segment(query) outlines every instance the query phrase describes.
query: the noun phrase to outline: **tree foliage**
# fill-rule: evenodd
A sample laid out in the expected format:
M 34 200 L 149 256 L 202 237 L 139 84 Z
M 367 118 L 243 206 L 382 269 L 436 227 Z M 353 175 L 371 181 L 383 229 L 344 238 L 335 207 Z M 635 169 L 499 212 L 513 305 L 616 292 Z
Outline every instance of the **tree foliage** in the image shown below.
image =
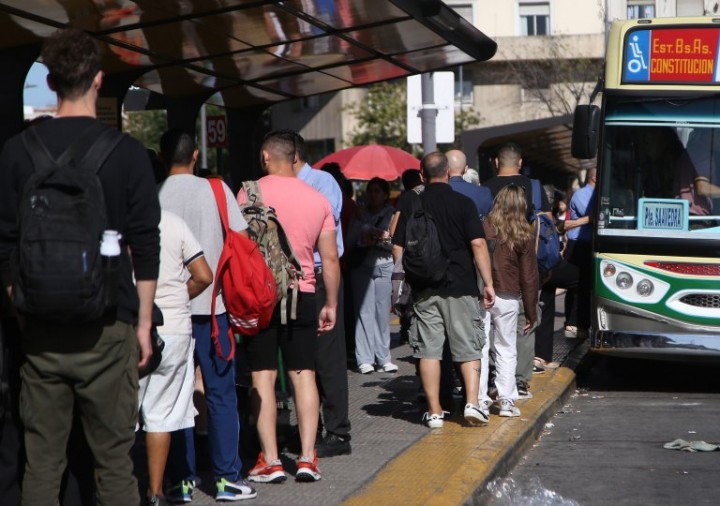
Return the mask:
M 354 103 L 345 109 L 358 120 L 358 124 L 350 138 L 350 145 L 362 145 L 376 143 L 396 147 L 411 152 L 411 146 L 407 143 L 406 100 L 406 85 L 405 80 L 390 82 L 382 82 L 369 87 L 367 96 L 359 103 Z
M 152 110 L 148 111 L 139 111 L 125 112 L 123 115 L 123 130 L 142 142 L 146 147 L 159 152 L 159 142 L 162 135 L 167 129 L 167 120 L 166 111 L 162 110 Z

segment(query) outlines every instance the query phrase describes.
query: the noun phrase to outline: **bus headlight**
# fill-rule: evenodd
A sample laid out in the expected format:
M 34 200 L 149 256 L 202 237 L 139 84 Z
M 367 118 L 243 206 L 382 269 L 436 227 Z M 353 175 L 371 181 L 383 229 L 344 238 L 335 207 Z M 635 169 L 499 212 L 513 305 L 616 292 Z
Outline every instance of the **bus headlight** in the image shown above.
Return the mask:
M 647 279 L 643 279 L 637 284 L 636 289 L 638 294 L 643 297 L 647 297 L 651 295 L 654 289 L 654 285 L 651 281 Z
M 610 263 L 607 263 L 604 267 L 603 272 L 603 276 L 605 277 L 609 277 L 613 276 L 616 272 L 616 269 L 614 265 Z
M 595 289 L 600 298 L 616 297 L 620 303 L 640 304 L 645 305 L 658 303 L 666 296 L 670 288 L 670 284 L 662 279 L 654 277 L 652 273 L 641 271 L 614 259 L 608 259 L 600 258 L 599 271 L 596 276 L 597 283 Z
M 631 287 L 633 283 L 633 278 L 628 272 L 622 272 L 617 275 L 616 280 L 616 285 L 621 289 L 627 289 Z

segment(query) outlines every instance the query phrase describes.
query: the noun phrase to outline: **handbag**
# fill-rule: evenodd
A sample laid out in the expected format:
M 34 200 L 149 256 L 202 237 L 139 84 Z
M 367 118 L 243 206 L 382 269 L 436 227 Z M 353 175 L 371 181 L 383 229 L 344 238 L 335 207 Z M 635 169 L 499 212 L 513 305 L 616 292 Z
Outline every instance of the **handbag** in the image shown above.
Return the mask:
M 140 379 L 150 374 L 156 370 L 160 364 L 162 359 L 162 353 L 165 346 L 165 342 L 160 336 L 155 325 L 151 329 L 151 338 L 152 356 L 148 364 L 144 369 L 140 370 Z
M 404 313 L 413 302 L 412 295 L 412 291 L 410 285 L 406 279 L 401 255 L 395 262 L 391 277 L 392 293 L 392 298 L 391 302 L 394 313 L 399 316 Z

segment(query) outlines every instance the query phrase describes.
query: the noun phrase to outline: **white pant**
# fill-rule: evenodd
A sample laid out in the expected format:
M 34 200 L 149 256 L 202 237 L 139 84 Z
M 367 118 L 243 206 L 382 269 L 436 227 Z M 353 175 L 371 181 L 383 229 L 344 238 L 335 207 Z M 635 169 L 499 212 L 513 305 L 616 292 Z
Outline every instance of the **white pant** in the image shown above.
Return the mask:
M 492 320 L 491 315 L 489 310 L 481 309 L 481 316 L 483 321 L 486 337 L 482 350 L 480 377 L 480 383 L 478 393 L 478 403 L 481 404 L 485 401 L 493 402 L 488 395 L 488 391 L 489 369 L 490 365 L 489 356 L 489 350 L 491 345 L 490 341 L 492 334 L 491 330 Z
M 194 426 L 194 418 L 196 414 L 193 401 L 195 375 L 193 358 L 194 348 L 194 339 L 189 335 L 161 335 L 166 344 L 162 352 L 162 359 L 157 369 L 145 377 L 139 380 L 139 409 L 144 422 L 143 429 L 147 432 L 170 432 Z
M 492 334 L 495 351 L 495 357 L 496 375 L 495 382 L 498 392 L 498 399 L 507 399 L 515 401 L 518 397 L 515 374 L 517 366 L 517 323 L 519 312 L 519 297 L 508 294 L 496 294 L 494 306 L 487 313 L 485 325 L 486 331 L 490 337 L 488 319 L 492 322 L 493 330 Z M 488 393 L 489 357 L 490 340 L 488 339 L 482 350 L 482 362 L 478 400 L 480 402 L 490 400 Z

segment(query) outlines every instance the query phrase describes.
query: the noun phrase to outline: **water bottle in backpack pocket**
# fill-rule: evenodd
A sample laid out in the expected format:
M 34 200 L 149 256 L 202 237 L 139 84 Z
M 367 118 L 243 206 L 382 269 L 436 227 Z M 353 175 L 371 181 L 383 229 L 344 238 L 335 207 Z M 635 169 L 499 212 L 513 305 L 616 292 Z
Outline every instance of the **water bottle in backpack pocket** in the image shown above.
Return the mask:
M 112 230 L 105 230 L 103 234 L 100 250 L 103 272 L 103 288 L 105 303 L 105 307 L 109 308 L 117 306 L 117 297 L 119 286 L 119 274 L 121 255 L 121 246 L 120 241 L 122 236 L 119 232 Z

